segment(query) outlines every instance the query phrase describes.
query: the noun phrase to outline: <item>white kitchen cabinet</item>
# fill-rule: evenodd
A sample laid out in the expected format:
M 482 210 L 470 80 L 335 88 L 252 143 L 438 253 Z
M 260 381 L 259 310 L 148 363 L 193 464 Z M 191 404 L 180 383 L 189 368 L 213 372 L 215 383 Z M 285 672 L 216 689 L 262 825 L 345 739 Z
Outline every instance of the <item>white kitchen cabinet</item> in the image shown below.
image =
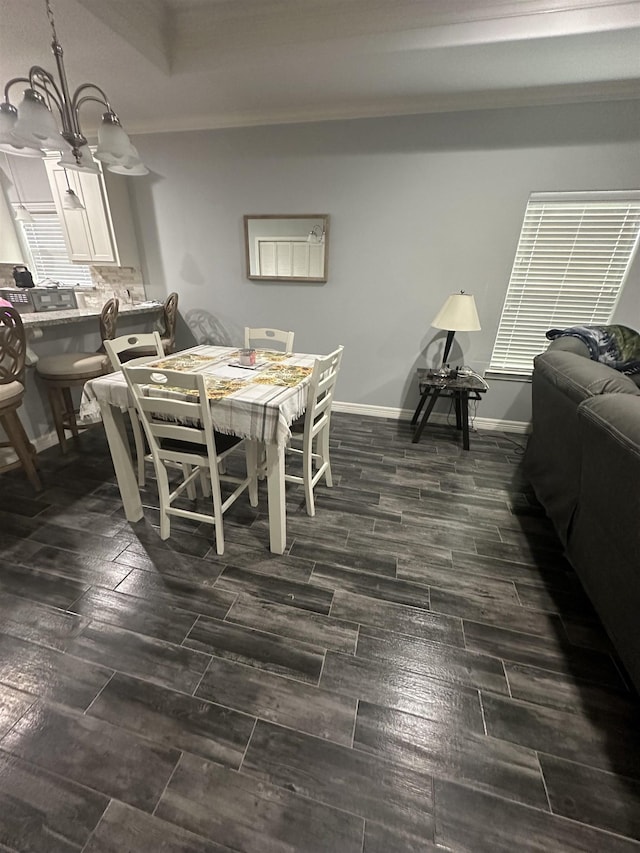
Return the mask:
M 16 228 L 18 227 L 10 211 L 10 206 L 8 201 L 5 196 L 1 182 L 0 185 L 0 263 L 5 264 L 24 264 L 23 252 L 18 237 Z
M 56 163 L 57 158 L 45 158 L 45 165 L 56 209 L 61 222 L 70 260 L 85 264 L 140 267 L 126 179 L 128 178 L 110 173 L 90 174 L 68 170 L 67 175 L 70 186 L 84 205 L 85 210 L 65 210 L 63 203 L 67 189 L 65 170 Z

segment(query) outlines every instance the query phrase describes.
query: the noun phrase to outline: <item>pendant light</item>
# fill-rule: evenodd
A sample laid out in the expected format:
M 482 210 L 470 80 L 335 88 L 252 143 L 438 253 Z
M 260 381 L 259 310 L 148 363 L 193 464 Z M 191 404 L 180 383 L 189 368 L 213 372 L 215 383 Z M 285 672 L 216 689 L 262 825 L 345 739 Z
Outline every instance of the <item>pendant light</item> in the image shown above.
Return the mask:
M 63 208 L 67 210 L 85 210 L 85 207 L 77 195 L 71 187 L 69 181 L 67 170 L 63 169 L 67 186 L 63 200 Z
M 82 83 L 71 95 L 63 61 L 63 50 L 58 40 L 50 0 L 45 0 L 46 11 L 53 35 L 51 46 L 55 59 L 58 75 L 58 81 L 52 73 L 37 65 L 31 67 L 27 76 L 16 77 L 9 80 L 4 87 L 4 102 L 0 103 L 0 150 L 12 155 L 44 158 L 46 148 L 60 151 L 62 155 L 59 165 L 79 172 L 99 173 L 99 168 L 93 159 L 79 121 L 80 107 L 89 102 L 95 102 L 106 108 L 98 134 L 99 142 L 97 157 L 104 162 L 107 169 L 131 175 L 142 175 L 148 172 L 121 126 L 119 118 L 112 108 L 105 92 L 94 83 Z M 10 103 L 9 92 L 13 85 L 27 83 L 19 108 Z M 58 129 L 55 111 L 59 114 L 62 131 Z
M 14 174 L 9 157 L 4 154 L 11 177 L 12 184 L 15 190 L 18 201 L 18 205 L 14 212 L 14 216 L 16 221 L 24 223 L 33 223 L 33 217 L 24 205 L 22 201 L 17 181 Z

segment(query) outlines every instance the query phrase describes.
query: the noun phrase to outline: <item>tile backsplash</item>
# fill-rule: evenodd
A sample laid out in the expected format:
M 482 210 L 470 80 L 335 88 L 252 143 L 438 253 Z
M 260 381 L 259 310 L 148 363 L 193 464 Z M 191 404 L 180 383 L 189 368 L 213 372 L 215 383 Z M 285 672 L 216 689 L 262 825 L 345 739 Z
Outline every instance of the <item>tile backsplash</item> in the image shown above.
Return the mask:
M 0 264 L 0 288 L 10 287 L 11 288 L 15 287 L 15 282 L 13 278 L 13 264 Z
M 106 299 L 116 295 L 122 304 L 143 302 L 146 298 L 145 291 L 140 271 L 135 267 L 91 266 L 90 270 L 94 285 L 94 290 L 83 291 L 87 307 L 101 307 Z
M 145 290 L 141 272 L 135 267 L 90 266 L 90 271 L 94 285 L 93 289 L 87 288 L 82 290 L 86 307 L 91 308 L 100 308 L 109 297 L 115 296 L 119 299 L 121 304 L 138 303 L 146 299 Z M 0 264 L 0 287 L 15 287 L 12 264 Z

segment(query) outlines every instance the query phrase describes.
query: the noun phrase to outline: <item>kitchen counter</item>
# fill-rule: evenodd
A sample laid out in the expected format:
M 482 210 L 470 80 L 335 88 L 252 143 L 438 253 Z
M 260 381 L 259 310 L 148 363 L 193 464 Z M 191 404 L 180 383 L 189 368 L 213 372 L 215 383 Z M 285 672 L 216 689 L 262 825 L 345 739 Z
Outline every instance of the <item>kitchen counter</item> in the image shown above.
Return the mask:
M 81 322 L 85 320 L 99 318 L 101 312 L 100 308 L 92 309 L 86 308 L 84 309 L 74 309 L 24 313 L 20 315 L 25 328 L 34 327 L 40 328 L 50 326 L 57 326 Z M 125 317 L 159 312 L 162 308 L 162 302 L 146 302 L 136 305 L 120 304 L 118 316 Z

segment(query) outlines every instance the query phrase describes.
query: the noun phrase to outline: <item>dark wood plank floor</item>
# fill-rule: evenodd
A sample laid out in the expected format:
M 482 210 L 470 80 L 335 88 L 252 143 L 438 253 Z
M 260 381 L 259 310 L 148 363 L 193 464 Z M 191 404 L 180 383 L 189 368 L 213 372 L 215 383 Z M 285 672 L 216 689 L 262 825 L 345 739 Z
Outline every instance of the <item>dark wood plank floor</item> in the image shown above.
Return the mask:
M 160 541 L 153 480 L 144 492 L 145 520 L 130 526 L 123 516 L 102 430 L 83 435 L 83 449 L 61 458 L 56 447 L 41 455 L 45 491 L 35 498 L 19 470 L 0 477 L 0 850 L 36 853 L 325 853 L 423 853 L 436 850 L 485 852 L 640 851 L 640 701 L 630 689 L 595 615 L 520 471 L 524 437 L 490 433 L 473 434 L 470 452 L 462 452 L 454 429 L 430 425 L 418 446 L 411 443 L 409 424 L 337 414 L 331 426 L 335 488 L 317 488 L 317 517 L 307 518 L 300 489 L 288 487 L 288 553 L 270 555 L 264 483 L 257 510 L 242 498 L 225 518 L 226 554 L 216 557 L 210 528 L 176 520 L 171 540 Z

